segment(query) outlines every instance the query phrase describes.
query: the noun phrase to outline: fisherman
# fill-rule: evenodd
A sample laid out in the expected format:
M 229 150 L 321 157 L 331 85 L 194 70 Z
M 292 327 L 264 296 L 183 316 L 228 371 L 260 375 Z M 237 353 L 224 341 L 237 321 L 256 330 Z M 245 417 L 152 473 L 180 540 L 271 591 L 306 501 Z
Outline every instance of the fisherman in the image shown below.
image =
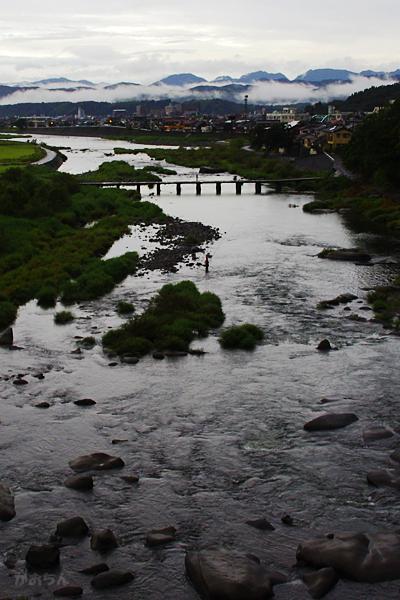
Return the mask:
M 208 273 L 209 271 L 209 261 L 210 255 L 207 253 L 205 257 L 205 272 Z

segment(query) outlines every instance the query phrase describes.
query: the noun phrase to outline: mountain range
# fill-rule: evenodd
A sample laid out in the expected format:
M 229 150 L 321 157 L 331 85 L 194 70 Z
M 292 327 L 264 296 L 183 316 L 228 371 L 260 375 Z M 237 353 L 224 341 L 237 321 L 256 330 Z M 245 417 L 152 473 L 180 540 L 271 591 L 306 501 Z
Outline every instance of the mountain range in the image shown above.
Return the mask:
M 86 79 L 74 80 L 63 77 L 55 77 L 34 81 L 0 85 L 0 98 L 11 104 L 35 101 L 49 102 L 65 100 L 70 96 L 75 96 L 73 101 L 94 100 L 114 101 L 128 99 L 172 98 L 176 100 L 184 100 L 191 97 L 218 98 L 231 101 L 243 101 L 243 95 L 256 91 L 264 84 L 275 86 L 290 99 L 296 95 L 292 86 L 297 86 L 297 90 L 314 92 L 320 90 L 323 96 L 323 91 L 333 84 L 343 84 L 343 97 L 347 97 L 352 92 L 344 89 L 346 84 L 358 81 L 359 89 L 364 89 L 373 85 L 381 85 L 400 81 L 400 69 L 389 72 L 369 70 L 358 72 L 342 69 L 326 68 L 322 69 L 311 69 L 293 79 L 280 72 L 256 71 L 237 77 L 222 74 L 211 81 L 192 73 L 184 73 L 172 74 L 149 85 L 142 85 L 135 82 L 123 81 L 115 83 L 95 83 Z M 262 102 L 262 98 L 252 98 Z M 340 98 L 340 93 L 335 92 Z

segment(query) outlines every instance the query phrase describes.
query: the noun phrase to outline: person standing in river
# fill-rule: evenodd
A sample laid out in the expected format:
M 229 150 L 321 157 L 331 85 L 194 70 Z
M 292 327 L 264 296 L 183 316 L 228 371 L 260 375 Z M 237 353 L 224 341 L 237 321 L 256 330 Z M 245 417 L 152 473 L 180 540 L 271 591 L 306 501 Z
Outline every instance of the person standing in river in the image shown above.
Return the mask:
M 209 271 L 209 261 L 210 255 L 207 253 L 205 257 L 205 272 L 208 273 Z

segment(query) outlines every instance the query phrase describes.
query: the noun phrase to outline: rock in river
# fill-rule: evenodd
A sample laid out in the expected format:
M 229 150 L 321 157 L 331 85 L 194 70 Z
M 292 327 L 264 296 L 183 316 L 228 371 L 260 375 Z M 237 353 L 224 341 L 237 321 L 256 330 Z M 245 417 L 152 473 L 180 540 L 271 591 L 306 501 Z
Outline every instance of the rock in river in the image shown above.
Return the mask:
M 65 480 L 64 485 L 68 488 L 73 489 L 79 491 L 89 491 L 93 489 L 94 484 L 92 476 L 71 476 Z
M 93 550 L 101 552 L 107 552 L 117 547 L 118 547 L 118 543 L 113 532 L 109 529 L 105 529 L 94 533 L 91 538 L 90 545 Z
M 44 545 L 34 545 L 30 546 L 26 555 L 26 562 L 29 567 L 40 569 L 46 569 L 56 567 L 59 563 L 60 553 L 58 547 L 50 544 L 46 544 Z
M 391 438 L 394 436 L 394 432 L 390 429 L 386 427 L 382 426 L 375 426 L 363 431 L 363 438 L 366 443 Z
M 157 530 L 153 530 L 148 533 L 146 537 L 146 545 L 151 547 L 165 544 L 171 542 L 175 540 L 176 533 L 176 529 L 172 526 Z
M 200 595 L 209 600 L 265 600 L 273 595 L 271 581 L 265 569 L 256 561 L 247 556 L 221 549 L 211 550 L 191 551 L 186 554 L 185 563 L 187 575 Z
M 377 487 L 391 487 L 400 490 L 400 473 L 397 471 L 393 471 L 387 470 L 381 469 L 383 470 L 375 470 L 368 472 L 367 477 L 368 483 Z
M 327 413 L 307 422 L 304 426 L 305 431 L 326 431 L 333 430 L 345 427 L 348 425 L 353 423 L 359 419 L 355 414 L 351 413 Z
M 307 586 L 310 594 L 312 598 L 319 599 L 325 596 L 336 584 L 338 582 L 339 578 L 336 572 L 333 568 L 330 567 L 321 569 L 316 572 L 304 575 L 303 579 Z
M 92 399 L 86 398 L 82 399 L 79 399 L 74 401 L 74 404 L 81 407 L 86 407 L 95 405 L 96 403 L 97 402 Z
M 16 514 L 13 494 L 8 486 L 0 482 L 0 521 L 9 521 L 14 518 Z
M 317 350 L 321 352 L 328 352 L 332 350 L 332 347 L 330 341 L 327 339 L 325 339 L 321 341 L 317 347 Z
M 107 470 L 121 468 L 125 465 L 121 458 L 112 456 L 105 453 L 98 452 L 96 453 L 81 456 L 76 459 L 69 462 L 69 466 L 76 472 L 82 472 L 92 470 Z
M 347 249 L 342 249 L 326 248 L 318 254 L 319 259 L 320 258 L 341 261 L 345 261 L 361 263 L 366 263 L 371 260 L 371 256 L 365 252 L 359 249 L 355 248 Z
M 85 568 L 80 571 L 80 573 L 88 575 L 96 575 L 102 573 L 106 571 L 109 571 L 109 566 L 105 563 L 99 563 L 86 568 Z
M 396 579 L 400 579 L 400 534 L 396 533 L 341 533 L 337 534 L 331 534 L 326 537 L 306 542 L 297 548 L 297 559 L 311 566 L 319 568 L 331 567 L 342 576 L 361 582 L 377 583 Z
M 57 524 L 56 532 L 56 536 L 63 537 L 79 537 L 86 536 L 89 531 L 88 527 L 86 523 L 82 517 L 76 516 L 63 521 Z
M 81 596 L 83 593 L 83 589 L 79 586 L 70 585 L 60 588 L 56 589 L 53 593 L 54 597 L 75 598 Z
M 134 578 L 133 573 L 129 572 L 125 572 L 114 570 L 109 570 L 109 571 L 96 575 L 91 582 L 92 587 L 97 590 L 101 590 L 110 588 L 126 584 L 131 582 Z

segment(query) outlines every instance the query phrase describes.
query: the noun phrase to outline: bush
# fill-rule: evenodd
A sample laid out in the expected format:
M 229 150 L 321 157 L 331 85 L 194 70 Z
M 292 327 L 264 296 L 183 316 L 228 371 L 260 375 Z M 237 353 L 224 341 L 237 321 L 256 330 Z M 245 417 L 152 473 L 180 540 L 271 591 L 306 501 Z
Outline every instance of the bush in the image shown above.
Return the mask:
M 16 317 L 17 313 L 17 307 L 12 303 L 6 300 L 0 300 L 0 331 L 1 331 L 13 323 Z
M 89 337 L 84 337 L 84 338 L 78 341 L 78 345 L 84 348 L 85 349 L 89 349 L 93 348 L 96 344 L 96 339 L 92 336 L 87 336 Z
M 252 324 L 244 324 L 239 326 L 233 326 L 224 330 L 219 339 L 221 346 L 225 349 L 234 349 L 253 350 L 260 341 L 264 338 L 264 334 L 260 328 Z
M 73 321 L 75 317 L 74 316 L 70 311 L 60 311 L 54 315 L 54 322 L 57 324 L 67 324 Z
M 134 312 L 135 312 L 135 308 L 133 304 L 128 302 L 122 301 L 118 301 L 116 309 L 118 314 L 123 315 L 130 314 Z
M 208 292 L 201 294 L 193 283 L 186 281 L 176 284 L 166 284 L 152 300 L 148 308 L 142 315 L 130 320 L 121 327 L 108 333 L 103 336 L 103 346 L 121 355 L 130 354 L 141 356 L 153 350 L 187 350 L 192 340 L 198 335 L 207 335 L 211 328 L 220 326 L 224 320 L 224 316 L 219 298 Z
M 50 308 L 56 305 L 57 296 L 57 292 L 54 286 L 49 285 L 42 287 L 39 291 L 37 295 L 37 303 L 40 307 L 45 308 Z

